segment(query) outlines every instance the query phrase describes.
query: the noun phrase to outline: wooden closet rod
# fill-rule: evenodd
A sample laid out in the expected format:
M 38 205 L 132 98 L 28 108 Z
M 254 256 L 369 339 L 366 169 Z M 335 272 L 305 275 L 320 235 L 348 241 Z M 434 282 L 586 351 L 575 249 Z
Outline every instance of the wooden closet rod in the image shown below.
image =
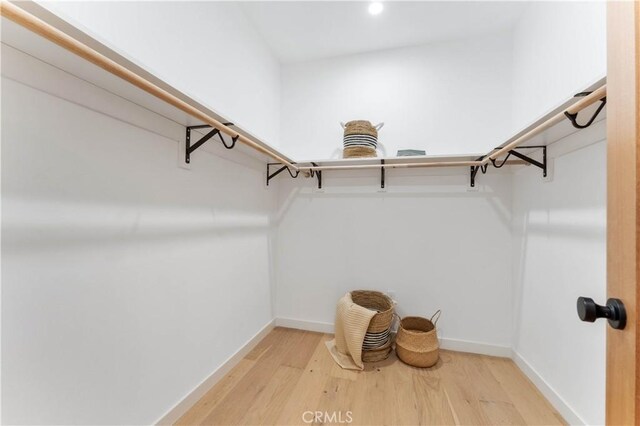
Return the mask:
M 299 167 L 302 172 L 309 170 L 330 170 L 353 169 L 378 169 L 382 167 L 389 168 L 413 168 L 436 167 L 457 167 L 478 166 L 482 165 L 482 161 L 478 160 L 479 161 L 461 161 L 439 162 L 411 163 L 386 164 L 339 166 L 312 166 L 308 167 L 304 166 Z M 514 160 L 512 161 L 507 161 L 506 165 L 524 165 L 526 166 L 530 165 L 526 161 Z
M 574 103 L 566 109 L 559 112 L 537 126 L 503 147 L 495 149 L 485 155 L 481 160 L 469 161 L 451 161 L 445 162 L 431 161 L 425 162 L 401 163 L 365 164 L 322 166 L 299 166 L 299 170 L 304 171 L 340 170 L 353 169 L 378 169 L 382 167 L 387 168 L 408 168 L 431 167 L 446 167 L 483 166 L 489 163 L 493 159 L 505 154 L 521 145 L 521 144 L 566 118 L 565 112 L 571 114 L 575 114 L 605 97 L 606 97 L 606 85 L 603 85 Z M 371 161 L 375 161 L 374 157 Z
M 606 85 L 603 85 L 589 94 L 583 97 L 568 108 L 566 110 L 559 112 L 547 120 L 503 147 L 488 154 L 482 161 L 482 165 L 487 164 L 491 159 L 495 159 L 501 155 L 506 153 L 531 138 L 558 123 L 566 118 L 565 112 L 572 114 L 580 112 L 581 110 L 606 97 Z
M 299 170 L 303 171 L 308 171 L 315 170 L 319 171 L 328 170 L 375 169 L 386 168 L 409 168 L 432 167 L 452 167 L 475 166 L 479 166 L 483 164 L 479 159 L 478 161 L 459 161 L 437 162 L 438 161 L 407 163 L 397 163 L 371 164 L 361 165 L 363 164 L 347 165 L 321 166 L 299 166 Z M 375 157 L 371 159 L 375 161 Z
M 134 85 L 150 94 L 196 118 L 210 125 L 229 136 L 233 137 L 237 136 L 239 141 L 293 169 L 298 170 L 297 166 L 273 151 L 260 145 L 186 102 L 91 48 L 58 29 L 45 22 L 6 0 L 1 0 L 0 7 L 0 14 L 10 20 L 41 36 L 88 61 Z

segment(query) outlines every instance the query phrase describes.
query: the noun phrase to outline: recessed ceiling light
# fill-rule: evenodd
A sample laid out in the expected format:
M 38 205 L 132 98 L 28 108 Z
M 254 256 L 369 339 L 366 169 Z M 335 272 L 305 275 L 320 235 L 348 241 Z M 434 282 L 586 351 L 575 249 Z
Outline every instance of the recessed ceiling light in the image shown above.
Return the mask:
M 377 15 L 381 13 L 383 11 L 384 7 L 382 3 L 383 2 L 372 2 L 369 6 L 368 10 L 371 15 Z

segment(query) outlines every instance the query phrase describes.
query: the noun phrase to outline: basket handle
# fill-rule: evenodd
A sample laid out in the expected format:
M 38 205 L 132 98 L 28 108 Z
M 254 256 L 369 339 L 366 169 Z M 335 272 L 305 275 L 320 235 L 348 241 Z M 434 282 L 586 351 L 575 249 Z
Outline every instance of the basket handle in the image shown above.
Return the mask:
M 434 325 L 435 326 L 440 317 L 441 313 L 441 310 L 439 309 L 433 314 L 430 320 Z M 435 317 L 435 321 L 434 319 Z
M 378 124 L 374 126 L 377 131 L 381 129 L 384 125 L 384 122 L 382 122 L 378 123 Z
M 397 322 L 399 328 L 400 327 L 401 321 L 402 319 L 399 314 L 398 314 L 394 311 L 393 313 L 391 326 L 393 326 L 393 321 L 396 317 L 397 318 Z
M 344 122 L 340 122 L 340 127 L 341 125 L 342 129 L 346 129 L 346 126 Z

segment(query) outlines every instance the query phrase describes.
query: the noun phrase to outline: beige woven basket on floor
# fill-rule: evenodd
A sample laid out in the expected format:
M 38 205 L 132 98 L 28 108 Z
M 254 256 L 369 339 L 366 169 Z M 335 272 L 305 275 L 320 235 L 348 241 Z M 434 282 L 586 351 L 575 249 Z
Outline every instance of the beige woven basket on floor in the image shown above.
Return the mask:
M 440 316 L 441 311 L 439 310 L 429 319 L 418 317 L 406 317 L 401 320 L 396 339 L 396 352 L 399 358 L 404 362 L 409 365 L 417 367 L 431 367 L 437 363 L 439 356 L 439 345 L 437 335 L 436 324 Z
M 389 329 L 392 323 L 394 310 L 393 301 L 385 294 L 377 291 L 363 290 L 356 290 L 351 292 L 351 296 L 354 303 L 364 307 L 378 312 L 371 320 L 367 332 L 372 333 L 378 333 Z
M 362 362 L 375 362 L 384 360 L 388 358 L 392 350 L 391 342 L 391 338 L 389 338 L 388 342 L 384 345 L 382 347 L 371 350 L 362 350 Z

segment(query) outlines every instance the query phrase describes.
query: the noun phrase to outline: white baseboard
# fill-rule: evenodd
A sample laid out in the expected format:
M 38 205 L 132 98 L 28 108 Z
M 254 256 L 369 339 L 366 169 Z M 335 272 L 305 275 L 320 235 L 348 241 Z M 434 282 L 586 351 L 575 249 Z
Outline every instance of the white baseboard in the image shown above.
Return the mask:
M 512 352 L 512 348 L 505 346 L 493 345 L 485 343 L 444 338 L 439 338 L 441 349 L 481 354 L 493 356 L 506 357 L 510 357 Z M 334 324 L 323 322 L 302 320 L 287 318 L 276 318 L 275 322 L 277 326 L 317 332 L 330 333 L 334 333 Z
M 486 343 L 447 338 L 439 338 L 440 346 L 443 349 L 448 350 L 486 355 L 500 357 L 510 358 L 512 353 L 511 347 L 490 344 Z
M 318 332 L 333 334 L 334 332 L 334 325 L 335 324 L 331 323 L 292 319 L 290 318 L 275 318 L 275 325 L 277 326 L 302 330 Z
M 585 425 L 586 423 L 566 402 L 537 372 L 520 354 L 513 350 L 511 354 L 511 357 L 515 363 L 520 369 L 533 383 L 536 387 L 545 397 L 550 403 L 563 417 L 566 422 L 571 425 Z
M 231 356 L 208 377 L 158 420 L 155 424 L 160 425 L 172 425 L 183 415 L 212 387 L 221 379 L 249 353 L 274 327 L 275 321 L 274 319 L 267 324 L 247 342 Z

